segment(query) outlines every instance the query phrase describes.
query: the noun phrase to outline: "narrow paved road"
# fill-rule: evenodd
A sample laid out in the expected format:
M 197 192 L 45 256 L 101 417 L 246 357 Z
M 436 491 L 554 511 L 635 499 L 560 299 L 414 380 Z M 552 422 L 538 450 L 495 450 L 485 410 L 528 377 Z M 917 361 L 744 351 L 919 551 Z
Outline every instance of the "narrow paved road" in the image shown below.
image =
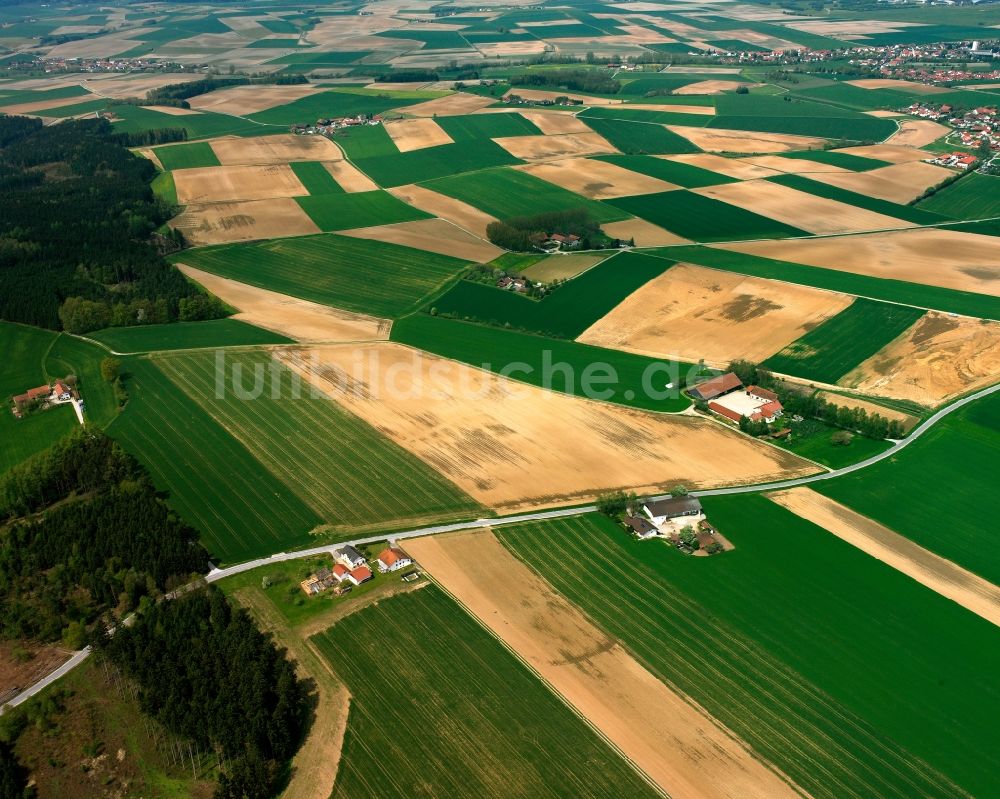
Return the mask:
M 692 495 L 702 497 L 740 494 L 789 488 L 831 479 L 865 469 L 883 460 L 893 457 L 916 440 L 949 414 L 975 401 L 1000 391 L 1000 383 L 962 398 L 940 409 L 915 428 L 906 438 L 895 442 L 893 446 L 881 453 L 852 465 L 815 475 L 778 482 L 694 491 Z M 457 531 L 500 526 L 579 515 L 597 510 L 594 504 L 569 508 L 546 510 L 499 518 L 486 518 L 463 522 L 419 528 L 392 534 L 391 538 L 399 540 Z M 346 545 L 363 545 L 386 540 L 386 534 L 323 545 L 308 549 L 277 553 L 271 556 L 210 571 L 205 580 L 211 583 L 257 568 L 286 561 L 327 553 Z M 91 654 L 88 647 L 75 653 L 72 658 L 53 672 L 11 700 L 0 711 L 0 715 L 6 707 L 19 705 L 45 688 L 84 661 Z

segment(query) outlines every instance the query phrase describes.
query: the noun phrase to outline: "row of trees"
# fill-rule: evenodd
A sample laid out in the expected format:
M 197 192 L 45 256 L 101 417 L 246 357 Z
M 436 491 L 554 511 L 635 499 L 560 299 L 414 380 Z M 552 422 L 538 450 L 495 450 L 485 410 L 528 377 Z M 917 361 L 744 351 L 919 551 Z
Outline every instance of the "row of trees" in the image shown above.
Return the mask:
M 605 245 L 609 240 L 602 232 L 587 210 L 582 208 L 545 212 L 536 215 L 513 217 L 487 225 L 487 237 L 493 243 L 502 248 L 519 252 L 534 252 L 551 234 L 576 235 L 581 239 L 581 249 L 596 249 Z
M 621 82 L 604 72 L 599 70 L 561 70 L 527 72 L 512 76 L 509 83 L 513 86 L 548 88 L 591 93 L 616 94 L 621 90 Z
M 106 120 L 75 120 L 44 128 L 40 120 L 0 116 L 0 319 L 81 333 L 111 324 L 126 325 L 177 320 L 181 301 L 204 294 L 166 261 L 150 241 L 151 235 L 171 215 L 171 210 L 153 196 L 149 184 L 156 171 L 151 163 L 130 153 Z M 68 300 L 73 301 L 60 315 L 60 310 Z

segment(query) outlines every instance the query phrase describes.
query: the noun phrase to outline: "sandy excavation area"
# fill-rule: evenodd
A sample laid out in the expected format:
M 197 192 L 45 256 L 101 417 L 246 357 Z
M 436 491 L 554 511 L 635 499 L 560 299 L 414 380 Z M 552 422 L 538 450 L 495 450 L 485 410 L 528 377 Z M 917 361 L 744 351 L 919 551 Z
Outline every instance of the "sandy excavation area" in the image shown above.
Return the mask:
M 323 87 L 307 84 L 298 85 L 248 85 L 225 88 L 191 98 L 189 103 L 193 109 L 242 116 L 257 113 L 277 106 L 286 104 L 310 95 L 323 91 Z
M 892 165 L 864 172 L 826 173 L 811 175 L 812 179 L 865 195 L 901 204 L 905 204 L 918 197 L 927 189 L 940 183 L 954 175 L 952 171 L 936 165 L 920 162 L 911 162 Z
M 601 228 L 608 236 L 624 240 L 633 239 L 635 246 L 645 247 L 656 246 L 665 246 L 690 243 L 690 241 L 650 222 L 639 218 L 634 218 L 627 220 L 602 224 Z
M 457 92 L 450 95 L 395 109 L 394 113 L 404 114 L 408 116 L 418 117 L 453 116 L 469 114 L 496 102 L 496 98 L 486 97 L 461 92 Z
M 538 673 L 553 689 L 655 783 L 674 799 L 702 799 L 730 797 L 773 799 L 798 795 L 780 776 L 756 759 L 742 742 L 698 706 L 667 687 L 548 584 L 515 557 L 488 531 L 471 532 L 407 540 L 406 550 L 454 597 Z
M 598 133 L 592 132 L 549 136 L 522 136 L 493 138 L 493 141 L 502 147 L 515 157 L 528 161 L 556 159 L 597 154 L 612 154 L 620 152 Z
M 929 228 L 831 238 L 746 242 L 711 246 L 800 264 L 985 294 L 1000 296 L 1000 238 L 984 235 Z
M 820 197 L 766 180 L 753 180 L 692 189 L 695 193 L 722 201 L 815 234 L 835 234 L 915 227 L 913 223 L 836 201 Z
M 805 486 L 767 494 L 769 499 L 824 529 L 875 558 L 996 625 L 1000 627 L 1000 587 L 933 553 L 875 521 Z
M 561 160 L 515 167 L 534 176 L 592 199 L 605 199 L 670 191 L 681 187 L 674 184 L 606 162 L 581 158 L 570 158 Z
M 911 400 L 926 406 L 935 406 L 960 395 L 984 387 L 1000 380 L 1000 322 L 952 316 L 937 312 L 928 312 L 917 323 L 888 345 L 842 378 L 839 383 L 869 394 Z
M 913 147 L 896 144 L 877 144 L 875 145 L 863 145 L 838 149 L 833 151 L 884 161 L 894 164 L 908 163 L 916 161 L 921 161 L 927 158 L 932 154 Z
M 339 234 L 357 238 L 370 239 L 393 243 L 450 256 L 478 263 L 487 263 L 497 258 L 504 253 L 502 249 L 469 233 L 456 225 L 443 219 L 427 219 L 422 220 L 342 231 Z
M 848 295 L 686 264 L 677 264 L 644 285 L 584 332 L 577 340 L 584 343 L 653 356 L 696 362 L 703 357 L 707 363 L 723 365 L 734 359 L 762 361 L 851 304 L 852 298 Z
M 921 120 L 907 119 L 898 121 L 899 130 L 885 140 L 887 144 L 900 145 L 912 147 L 923 147 L 948 134 L 951 128 L 930 120 Z
M 287 164 L 257 165 L 206 167 L 175 170 L 173 174 L 179 204 L 214 202 L 226 202 L 300 196 L 307 196 L 308 192 Z
M 191 244 L 198 246 L 321 233 L 320 229 L 292 198 L 277 198 L 237 202 L 205 203 L 187 205 L 179 215 L 170 221 L 170 225 L 180 230 Z
M 748 180 L 761 179 L 781 174 L 778 170 L 757 163 L 757 159 L 731 158 L 709 153 L 697 153 L 695 154 L 659 155 L 654 157 L 688 164 L 741 180 Z
M 546 136 L 593 132 L 584 122 L 569 112 L 529 111 L 520 111 L 520 115 L 536 126 Z
M 486 238 L 486 229 L 489 224 L 498 220 L 471 205 L 415 184 L 410 184 L 388 189 L 390 193 L 407 203 L 450 222 L 480 238 Z
M 255 287 L 183 264 L 177 264 L 180 271 L 228 304 L 240 310 L 233 318 L 279 333 L 300 342 L 350 342 L 388 339 L 392 321 L 349 312 Z
M 787 453 L 747 439 L 710 420 L 689 416 L 659 415 L 551 392 L 396 344 L 324 347 L 276 352 L 277 356 L 343 405 L 446 476 L 482 504 L 507 513 L 541 504 L 568 504 L 586 501 L 609 489 L 625 488 L 643 493 L 659 493 L 679 483 L 692 487 L 764 481 L 812 473 L 816 467 Z
M 433 118 L 425 117 L 409 119 L 403 119 L 385 122 L 383 126 L 400 152 L 406 152 L 453 143 L 453 139 L 440 126 Z
M 821 138 L 775 133 L 759 133 L 744 131 L 671 125 L 666 125 L 667 129 L 687 139 L 700 149 L 711 152 L 758 153 L 774 153 L 821 148 L 826 142 Z
M 325 137 L 288 134 L 275 134 L 277 135 L 243 138 L 224 138 L 212 140 L 210 144 L 220 163 L 224 166 L 284 164 L 299 161 L 335 161 L 344 159 L 343 153 L 337 145 Z

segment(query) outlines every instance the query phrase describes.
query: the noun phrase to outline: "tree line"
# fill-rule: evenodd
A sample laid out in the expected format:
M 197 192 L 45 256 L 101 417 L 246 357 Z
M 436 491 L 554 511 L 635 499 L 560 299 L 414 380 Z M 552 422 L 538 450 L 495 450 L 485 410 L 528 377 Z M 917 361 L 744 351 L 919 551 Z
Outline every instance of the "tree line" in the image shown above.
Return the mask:
M 621 88 L 621 82 L 600 70 L 564 70 L 560 70 L 528 72 L 512 76 L 509 81 L 512 86 L 549 88 L 590 93 L 617 94 Z
M 172 210 L 154 197 L 149 185 L 156 172 L 151 162 L 130 153 L 108 122 L 102 119 L 73 120 L 44 128 L 40 120 L 0 115 L 0 319 L 80 333 L 112 325 L 135 325 L 178 320 L 181 300 L 205 295 L 164 259 L 149 238 L 169 217 Z M 205 306 L 207 319 L 223 315 L 220 304 Z
M 594 249 L 603 246 L 608 239 L 586 209 L 578 208 L 509 218 L 501 221 L 489 223 L 487 227 L 487 237 L 494 244 L 505 249 L 520 252 L 533 252 L 553 233 L 578 236 L 581 240 L 580 246 L 584 249 Z

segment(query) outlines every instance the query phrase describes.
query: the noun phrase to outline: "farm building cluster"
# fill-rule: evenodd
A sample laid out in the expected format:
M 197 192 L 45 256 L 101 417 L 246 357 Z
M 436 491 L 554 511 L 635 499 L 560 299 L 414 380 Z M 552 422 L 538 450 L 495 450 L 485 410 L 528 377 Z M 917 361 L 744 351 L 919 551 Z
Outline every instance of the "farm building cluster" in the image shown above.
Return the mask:
M 963 146 L 977 147 L 985 143 L 994 151 L 1000 150 L 1000 116 L 997 106 L 981 106 L 958 115 L 950 104 L 932 105 L 924 103 L 914 103 L 903 110 L 910 115 L 925 119 L 945 121 L 956 129 L 958 139 Z M 946 165 L 966 169 L 977 159 L 973 159 L 964 166 L 960 163 Z M 969 155 L 964 153 L 956 153 L 952 155 Z M 931 163 L 940 163 L 937 159 Z
M 308 596 L 315 596 L 332 589 L 335 595 L 342 595 L 372 579 L 374 575 L 366 557 L 353 545 L 346 545 L 333 552 L 334 564 L 332 568 L 321 568 L 300 583 L 301 590 Z M 374 564 L 380 573 L 392 573 L 411 566 L 413 562 L 402 550 L 394 547 L 387 547 L 378 556 Z
M 783 415 L 783 407 L 776 393 L 755 385 L 744 387 L 742 381 L 735 373 L 729 372 L 698 384 L 687 392 L 695 399 L 707 402 L 709 410 L 723 417 L 737 423 L 744 417 L 754 422 L 772 423 Z
M 640 540 L 659 538 L 667 540 L 679 549 L 690 554 L 708 555 L 732 549 L 732 545 L 708 522 L 701 503 L 695 496 L 683 495 L 647 501 L 624 518 L 625 523 Z
M 297 135 L 321 135 L 332 136 L 339 130 L 365 126 L 377 126 L 383 124 L 380 115 L 360 115 L 350 117 L 330 118 L 321 118 L 312 123 L 301 123 L 293 124 L 290 128 L 290 132 Z
M 19 418 L 30 412 L 72 402 L 77 408 L 78 415 L 82 424 L 82 403 L 73 378 L 67 378 L 51 384 L 47 384 L 29 389 L 23 393 L 12 397 L 12 410 L 15 416 Z

